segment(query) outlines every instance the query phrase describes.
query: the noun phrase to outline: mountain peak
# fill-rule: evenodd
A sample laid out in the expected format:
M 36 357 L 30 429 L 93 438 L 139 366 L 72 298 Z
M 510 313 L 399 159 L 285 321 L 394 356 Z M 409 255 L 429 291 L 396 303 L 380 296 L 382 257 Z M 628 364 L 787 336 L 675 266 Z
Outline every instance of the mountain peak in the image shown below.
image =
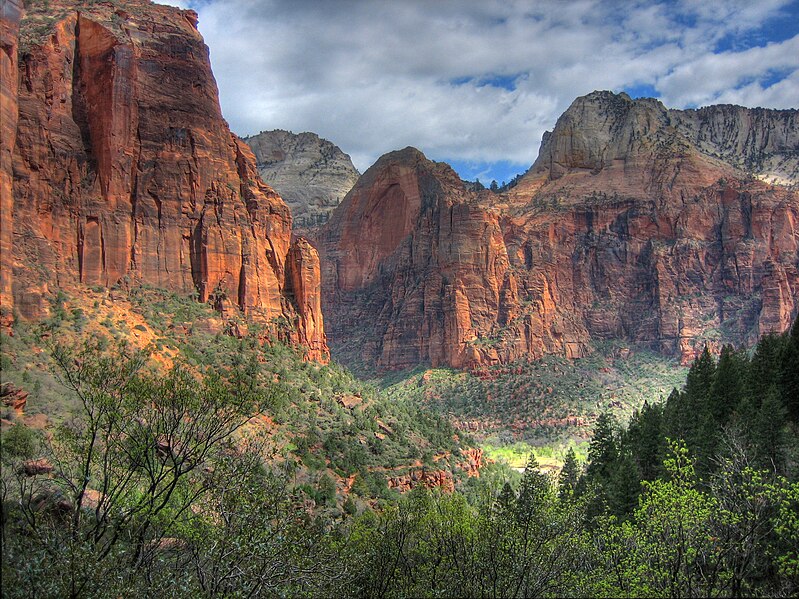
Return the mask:
M 332 211 L 352 188 L 360 176 L 349 156 L 333 143 L 311 132 L 294 133 L 290 131 L 278 129 L 264 132 L 243 139 L 253 150 L 260 176 L 278 192 L 292 211 L 294 232 L 303 233 L 326 222 Z

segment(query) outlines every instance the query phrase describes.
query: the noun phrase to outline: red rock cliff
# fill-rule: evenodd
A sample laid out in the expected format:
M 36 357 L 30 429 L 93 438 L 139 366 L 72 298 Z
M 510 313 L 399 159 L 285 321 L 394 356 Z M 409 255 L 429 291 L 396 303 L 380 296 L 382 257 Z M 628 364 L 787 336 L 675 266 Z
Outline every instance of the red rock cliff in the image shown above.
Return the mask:
M 259 179 L 251 150 L 231 133 L 221 114 L 207 49 L 196 27 L 197 14 L 139 0 L 110 3 L 52 1 L 46 4 L 30 2 L 20 33 L 18 125 L 13 159 L 14 303 L 21 317 L 40 317 L 46 310 L 46 296 L 56 287 L 75 284 L 102 285 L 144 283 L 185 293 L 198 292 L 200 301 L 213 300 L 222 311 L 236 307 L 260 321 L 275 322 L 282 318 L 300 326 L 287 336 L 294 341 L 306 341 L 312 358 L 324 359 L 326 352 L 321 313 L 307 316 L 308 306 L 296 307 L 287 291 L 288 256 L 304 254 L 302 248 L 290 255 L 291 215 L 280 197 Z M 303 330 L 304 323 L 313 321 L 313 330 Z M 315 285 L 307 276 L 302 285 Z
M 9 0 L 4 2 L 0 14 L 0 326 L 9 326 L 11 318 L 11 308 L 13 304 L 12 283 L 13 209 L 12 180 L 13 176 L 12 157 L 17 124 L 18 103 L 17 99 L 18 75 L 17 71 L 19 23 L 22 15 L 21 0 Z
M 362 177 L 320 233 L 325 313 L 332 345 L 339 348 L 356 347 L 361 358 L 384 369 L 405 368 L 424 362 L 468 368 L 554 352 L 571 358 L 586 354 L 593 339 L 621 338 L 643 343 L 688 361 L 707 344 L 751 342 L 765 331 L 784 330 L 796 314 L 799 288 L 799 195 L 789 187 L 767 185 L 728 162 L 703 152 L 684 123 L 658 102 L 602 92 L 577 99 L 545 140 L 538 160 L 518 185 L 505 194 L 470 193 L 447 165 L 432 163 L 412 148 L 384 156 Z M 795 111 L 771 116 L 790 127 Z M 773 156 L 786 151 L 783 143 L 770 149 Z M 727 132 L 742 120 L 737 110 Z M 705 111 L 717 120 L 719 112 Z

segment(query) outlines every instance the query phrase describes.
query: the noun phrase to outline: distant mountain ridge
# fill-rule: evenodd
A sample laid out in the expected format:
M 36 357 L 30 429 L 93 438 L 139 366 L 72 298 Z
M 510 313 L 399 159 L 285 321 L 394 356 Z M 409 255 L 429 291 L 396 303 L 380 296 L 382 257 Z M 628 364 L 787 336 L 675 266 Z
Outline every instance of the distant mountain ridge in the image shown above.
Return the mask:
M 297 134 L 282 130 L 272 130 L 244 138 L 256 157 L 257 168 L 260 176 L 278 192 L 291 209 L 295 231 L 301 232 L 325 223 L 333 210 L 358 181 L 359 173 L 352 163 L 350 157 L 337 146 L 313 133 L 306 132 Z
M 675 156 L 688 149 L 771 183 L 794 187 L 799 183 L 799 109 L 777 110 L 726 105 L 710 106 L 693 110 L 668 109 L 658 100 L 651 98 L 633 100 L 625 93 L 595 92 L 576 100 L 559 119 L 553 132 L 545 133 L 539 155 L 528 173 L 545 172 L 554 180 L 570 169 L 588 169 L 597 171 L 613 165 L 615 161 L 628 162 L 636 157 L 645 155 L 654 157 Z
M 412 147 L 383 156 L 361 178 L 319 233 L 325 320 L 333 346 L 359 347 L 361 359 L 386 370 L 425 364 L 476 367 L 551 354 L 578 357 L 589 351 L 592 340 L 619 338 L 646 344 L 689 361 L 706 345 L 751 343 L 763 332 L 786 330 L 797 311 L 799 292 L 799 197 L 796 192 L 797 110 L 775 111 L 722 106 L 690 111 L 670 111 L 654 99 L 633 100 L 625 94 L 595 92 L 575 100 L 543 142 L 538 159 L 513 188 L 502 194 L 471 191 L 448 166 L 430 161 Z

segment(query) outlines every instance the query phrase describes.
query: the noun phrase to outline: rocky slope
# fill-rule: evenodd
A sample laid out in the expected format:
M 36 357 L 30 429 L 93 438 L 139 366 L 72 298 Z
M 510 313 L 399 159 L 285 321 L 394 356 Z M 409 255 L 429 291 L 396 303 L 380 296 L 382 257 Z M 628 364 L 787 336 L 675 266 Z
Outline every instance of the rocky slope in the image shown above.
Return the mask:
M 318 255 L 308 243 L 291 243 L 291 214 L 282 199 L 258 177 L 251 149 L 232 134 L 222 116 L 206 47 L 196 27 L 197 14 L 139 0 L 109 3 L 52 0 L 27 3 L 19 34 L 18 79 L 13 70 L 13 20 L 3 16 L 3 198 L 13 197 L 13 213 L 3 206 L 3 243 L 6 250 L 6 224 L 13 222 L 12 269 L 8 269 L 9 252 L 3 251 L 3 291 L 13 271 L 13 299 L 4 298 L 4 308 L 12 304 L 22 318 L 40 318 L 48 312 L 48 298 L 56 289 L 79 285 L 111 287 L 143 284 L 199 296 L 200 301 L 213 301 L 221 312 L 237 309 L 265 323 L 290 322 L 295 327 L 279 327 L 287 338 L 307 344 L 310 358 L 326 360 L 327 350 L 318 303 L 313 300 L 318 284 Z M 8 197 L 7 143 L 13 139 L 11 193 Z M 10 133 L 17 115 L 16 137 Z
M 256 158 L 258 171 L 262 178 L 278 192 L 291 209 L 295 232 L 304 232 L 325 223 L 333 210 L 353 187 L 359 176 L 348 155 L 335 145 L 313 133 L 296 134 L 281 130 L 263 132 L 243 139 L 251 148 Z
M 767 111 L 722 107 L 683 112 L 668 110 L 655 100 L 631 100 L 627 95 L 596 92 L 576 100 L 545 139 L 538 159 L 516 187 L 500 196 L 470 192 L 447 165 L 432 163 L 413 148 L 385 155 L 365 173 L 319 234 L 323 276 L 323 301 L 331 343 L 343 350 L 357 348 L 360 358 L 383 369 L 405 368 L 423 362 L 461 367 L 483 366 L 551 353 L 572 357 L 585 355 L 594 339 L 618 338 L 643 343 L 688 361 L 707 344 L 751 342 L 766 331 L 784 330 L 796 313 L 799 291 L 799 195 L 788 186 L 767 184 L 759 177 L 795 184 L 796 111 Z

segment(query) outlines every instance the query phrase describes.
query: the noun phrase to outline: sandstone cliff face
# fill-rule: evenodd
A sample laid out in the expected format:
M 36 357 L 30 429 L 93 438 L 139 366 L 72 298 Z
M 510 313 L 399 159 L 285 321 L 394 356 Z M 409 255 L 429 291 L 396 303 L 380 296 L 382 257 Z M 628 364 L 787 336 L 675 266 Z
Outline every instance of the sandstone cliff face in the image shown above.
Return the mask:
M 765 331 L 784 330 L 796 314 L 799 289 L 799 195 L 788 187 L 769 185 L 701 149 L 727 146 L 705 126 L 703 135 L 688 137 L 661 103 L 602 92 L 577 99 L 544 142 L 538 160 L 517 186 L 504 195 L 469 193 L 451 170 L 411 150 L 385 155 L 363 176 L 320 234 L 324 292 L 323 299 L 331 342 L 339 348 L 354 342 L 363 359 L 385 369 L 403 368 L 422 362 L 472 367 L 555 353 L 576 358 L 589 351 L 591 339 L 620 338 L 642 343 L 689 360 L 706 345 L 750 342 Z M 757 134 L 730 134 L 725 125 L 726 139 L 756 139 Z M 793 118 L 789 112 L 773 115 L 777 121 Z M 376 332 L 374 340 L 362 330 L 367 327 Z
M 11 217 L 13 210 L 12 181 L 13 177 L 12 157 L 14 142 L 16 136 L 18 103 L 17 80 L 18 40 L 19 24 L 22 14 L 21 0 L 7 0 L 0 12 L 0 326 L 9 326 L 11 321 L 11 308 L 13 301 L 11 272 L 12 272 L 13 221 Z
M 233 135 L 222 118 L 206 46 L 196 28 L 197 14 L 138 0 L 121 3 L 51 2 L 29 4 L 19 37 L 25 49 L 19 56 L 18 123 L 13 158 L 13 291 L 15 307 L 22 317 L 35 318 L 46 313 L 48 294 L 58 287 L 78 284 L 107 286 L 143 283 L 184 293 L 198 293 L 200 301 L 213 300 L 221 311 L 237 308 L 268 324 L 283 319 L 300 326 L 285 335 L 292 341 L 306 340 L 313 358 L 326 358 L 321 313 L 309 318 L 316 324 L 312 331 L 301 329 L 310 316 L 297 309 L 287 293 L 287 258 L 307 254 L 301 246 L 291 252 L 291 215 L 280 197 L 258 177 L 250 148 Z M 301 296 L 318 286 L 309 273 L 293 282 L 293 297 Z
M 721 105 L 686 111 L 668 110 L 669 118 L 679 132 L 693 143 L 698 150 L 708 155 L 718 157 L 738 168 L 752 173 L 767 182 L 795 187 L 799 182 L 799 110 L 771 110 L 759 108 L 751 109 L 729 105 Z
M 339 346 L 352 343 L 361 348 L 363 358 L 387 369 L 410 367 L 421 362 L 466 367 L 488 361 L 508 361 L 524 355 L 540 356 L 551 350 L 580 356 L 588 342 L 584 331 L 552 325 L 559 312 L 548 277 L 539 275 L 530 280 L 531 292 L 523 299 L 536 318 L 519 319 L 519 280 L 508 255 L 499 214 L 490 208 L 493 194 L 469 192 L 449 166 L 428 161 L 417 149 L 409 148 L 384 156 L 368 170 L 322 230 L 318 241 L 322 260 L 323 299 L 331 341 Z M 496 343 L 502 330 L 518 325 L 511 344 Z
M 333 210 L 353 187 L 359 176 L 348 155 L 332 143 L 309 132 L 297 134 L 281 130 L 263 132 L 244 139 L 255 155 L 258 171 L 262 178 L 278 192 L 291 209 L 295 233 L 301 233 L 325 223 Z

